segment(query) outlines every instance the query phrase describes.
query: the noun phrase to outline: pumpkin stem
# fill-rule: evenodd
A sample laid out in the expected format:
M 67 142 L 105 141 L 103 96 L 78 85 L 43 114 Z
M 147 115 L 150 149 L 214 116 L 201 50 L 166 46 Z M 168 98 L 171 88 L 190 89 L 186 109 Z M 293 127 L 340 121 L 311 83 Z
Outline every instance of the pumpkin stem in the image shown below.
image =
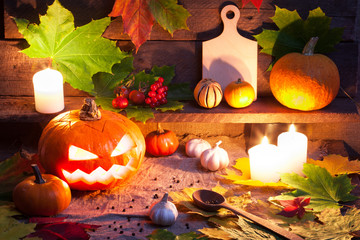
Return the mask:
M 167 202 L 168 200 L 168 193 L 166 192 L 163 197 L 162 196 L 161 202 Z
M 242 79 L 240 78 L 239 77 L 236 83 L 238 84 L 242 83 Z
M 31 164 L 31 166 L 35 175 L 36 178 L 34 182 L 38 184 L 42 184 L 45 183 L 45 180 L 43 179 L 39 169 L 37 165 L 38 164 Z
M 94 100 L 94 99 L 89 98 L 85 98 L 84 103 L 80 111 L 79 116 L 80 120 L 87 121 L 91 121 L 100 120 L 101 118 L 101 113 L 96 104 Z
M 163 134 L 164 132 L 163 128 L 161 127 L 160 123 L 157 123 L 157 133 L 159 134 Z
M 314 54 L 314 50 L 317 43 L 319 39 L 319 37 L 312 37 L 307 43 L 304 48 L 302 53 L 307 56 L 310 56 Z

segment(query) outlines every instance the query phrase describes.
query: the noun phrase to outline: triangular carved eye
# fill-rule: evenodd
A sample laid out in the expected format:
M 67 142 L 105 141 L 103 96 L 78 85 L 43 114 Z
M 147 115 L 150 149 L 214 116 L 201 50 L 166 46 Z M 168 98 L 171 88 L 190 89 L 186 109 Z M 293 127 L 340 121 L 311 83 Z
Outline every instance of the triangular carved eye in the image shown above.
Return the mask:
M 118 144 L 116 148 L 113 151 L 111 155 L 111 157 L 113 157 L 121 155 L 129 151 L 136 146 L 134 142 L 130 136 L 126 134 L 125 134 Z
M 90 152 L 72 145 L 69 148 L 69 160 L 72 161 L 89 160 L 98 158 L 98 156 Z

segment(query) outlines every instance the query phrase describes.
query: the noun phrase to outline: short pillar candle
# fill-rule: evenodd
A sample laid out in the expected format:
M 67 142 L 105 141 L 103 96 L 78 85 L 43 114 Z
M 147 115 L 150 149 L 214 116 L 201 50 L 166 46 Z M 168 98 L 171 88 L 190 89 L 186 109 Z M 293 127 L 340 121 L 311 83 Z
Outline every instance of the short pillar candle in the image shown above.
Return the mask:
M 296 132 L 295 127 L 292 123 L 288 132 L 281 133 L 278 137 L 278 146 L 284 157 L 284 167 L 283 172 L 290 173 L 296 173 L 303 176 L 302 169 L 303 171 L 303 165 L 307 160 L 307 155 L 308 139 L 303 133 Z
M 38 72 L 34 74 L 33 79 L 34 90 L 35 104 L 35 108 L 38 112 L 47 114 L 54 113 L 58 112 L 64 109 L 64 105 L 63 82 L 63 78 L 60 72 L 52 69 L 47 68 L 47 69 Z
M 251 175 L 251 179 L 261 181 L 266 183 L 269 182 L 275 182 L 279 181 L 282 170 L 283 159 L 279 150 L 278 147 L 272 144 L 269 144 L 267 137 L 264 137 L 261 144 L 255 146 L 249 149 L 248 154 L 249 152 L 250 169 Z

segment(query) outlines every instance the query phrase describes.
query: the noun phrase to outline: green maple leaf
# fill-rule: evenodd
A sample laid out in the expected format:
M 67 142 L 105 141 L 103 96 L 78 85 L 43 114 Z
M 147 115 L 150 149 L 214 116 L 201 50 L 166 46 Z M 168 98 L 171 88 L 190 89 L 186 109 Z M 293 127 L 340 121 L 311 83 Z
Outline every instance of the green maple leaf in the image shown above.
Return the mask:
M 254 36 L 257 39 L 258 43 L 262 48 L 261 53 L 265 53 L 271 55 L 275 58 L 274 61 L 268 70 L 270 70 L 273 64 L 280 58 L 286 54 L 292 52 L 299 52 L 301 53 L 304 47 L 311 37 L 320 37 L 315 48 L 315 52 L 325 54 L 334 51 L 334 46 L 342 40 L 343 28 L 334 28 L 330 29 L 331 18 L 326 16 L 320 7 L 310 11 L 307 19 L 303 20 L 299 15 L 296 10 L 292 11 L 280 8 L 276 6 L 275 15 L 271 18 L 279 29 L 278 31 L 274 30 L 268 30 L 264 29 L 262 33 Z
M 163 239 L 170 240 L 198 240 L 207 240 L 207 238 L 205 237 L 200 237 L 202 236 L 194 232 L 184 233 L 179 235 L 175 235 L 175 234 L 171 232 L 166 229 L 157 229 L 153 231 L 151 235 L 145 236 L 150 240 L 165 240 Z
M 130 106 L 126 108 L 126 115 L 129 119 L 133 119 L 144 123 L 149 119 L 155 118 L 152 110 L 150 107 L 134 106 Z
M 19 31 L 29 43 L 30 47 L 22 51 L 32 58 L 50 58 L 52 61 L 52 67 L 62 73 L 65 81 L 69 83 L 72 87 L 88 92 L 92 92 L 94 87 L 92 80 L 92 76 L 96 73 L 101 72 L 106 72 L 111 73 L 111 69 L 114 64 L 119 62 L 128 55 L 122 52 L 116 45 L 115 41 L 111 41 L 101 36 L 111 21 L 109 17 L 93 21 L 83 26 L 74 28 L 74 18 L 70 11 L 62 7 L 58 0 L 55 0 L 53 4 L 49 6 L 46 14 L 40 17 L 40 24 L 30 24 L 28 20 L 24 19 L 15 19 Z
M 114 90 L 116 86 L 124 84 L 127 80 L 126 78 L 130 75 L 133 70 L 133 57 L 126 57 L 119 63 L 113 65 L 112 70 L 112 74 L 101 72 L 98 73 L 93 76 L 94 90 L 94 94 L 98 97 L 109 97 L 114 98 L 115 96 Z
M 287 173 L 281 174 L 281 181 L 296 189 L 296 190 L 273 198 L 277 200 L 282 199 L 287 199 L 290 197 L 310 197 L 311 201 L 307 208 L 311 208 L 315 211 L 321 211 L 326 208 L 333 208 L 337 209 L 341 207 L 340 202 L 354 201 L 358 198 L 350 193 L 355 186 L 351 184 L 350 178 L 345 174 L 340 175 L 333 177 L 326 169 L 313 164 L 304 164 L 303 173 L 308 177 L 304 178 L 294 173 Z
M 190 14 L 187 10 L 180 5 L 177 4 L 177 0 L 150 0 L 149 6 L 152 13 L 156 21 L 166 30 L 167 30 L 172 36 L 175 30 L 184 29 L 188 30 L 188 25 L 187 27 L 186 21 Z
M 183 110 L 184 105 L 183 104 L 183 103 L 176 101 L 167 101 L 169 102 L 165 104 L 160 107 L 155 108 L 155 109 L 160 111 L 163 112 L 170 111 Z
M 318 220 L 323 223 L 321 225 L 319 222 L 309 221 L 305 223 L 290 224 L 292 231 L 306 238 L 311 239 L 325 239 L 342 240 L 353 239 L 352 232 L 360 231 L 360 209 L 352 208 L 347 211 L 344 217 L 339 210 L 333 209 L 326 209 L 318 215 L 317 213 Z

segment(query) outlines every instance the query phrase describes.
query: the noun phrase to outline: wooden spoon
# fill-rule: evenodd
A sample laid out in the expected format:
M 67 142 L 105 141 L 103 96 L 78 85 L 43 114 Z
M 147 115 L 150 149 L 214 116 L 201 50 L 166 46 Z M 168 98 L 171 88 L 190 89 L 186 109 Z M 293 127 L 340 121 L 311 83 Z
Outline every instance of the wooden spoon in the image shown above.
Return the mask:
M 295 240 L 304 240 L 304 239 L 295 234 L 288 231 L 264 219 L 259 217 L 240 209 L 236 209 L 226 202 L 226 199 L 220 194 L 216 192 L 210 190 L 206 190 L 198 190 L 194 192 L 192 196 L 195 204 L 199 207 L 205 210 L 210 211 L 216 211 L 221 208 L 225 208 L 229 210 L 238 215 L 245 217 L 262 226 L 288 239 Z

